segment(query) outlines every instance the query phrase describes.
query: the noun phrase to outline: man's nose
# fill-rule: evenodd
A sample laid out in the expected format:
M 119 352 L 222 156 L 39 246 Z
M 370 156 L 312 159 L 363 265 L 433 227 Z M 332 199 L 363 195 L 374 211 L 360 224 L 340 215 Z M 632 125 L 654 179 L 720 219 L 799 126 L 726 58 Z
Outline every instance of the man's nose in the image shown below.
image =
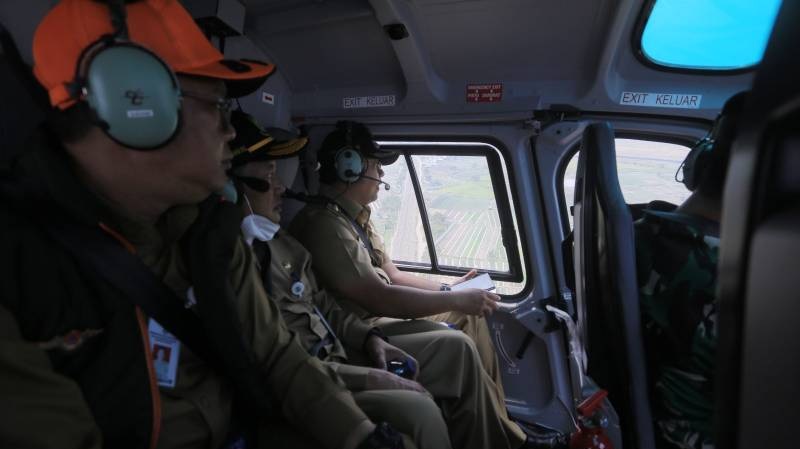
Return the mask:
M 275 188 L 274 186 L 275 191 L 278 196 L 282 196 L 285 191 L 286 191 L 286 187 L 283 183 L 283 182 L 277 179 L 273 182 L 275 182 Z
M 276 190 L 280 190 L 282 191 L 286 189 L 286 187 L 279 176 L 275 175 L 274 174 L 271 178 L 271 182 L 275 187 Z

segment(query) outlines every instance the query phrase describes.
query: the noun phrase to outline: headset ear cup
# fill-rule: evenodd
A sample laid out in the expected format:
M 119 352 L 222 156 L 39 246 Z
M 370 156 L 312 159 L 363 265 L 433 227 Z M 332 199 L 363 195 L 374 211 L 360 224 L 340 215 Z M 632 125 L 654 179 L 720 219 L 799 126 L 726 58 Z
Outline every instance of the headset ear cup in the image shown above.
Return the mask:
M 111 45 L 97 52 L 89 62 L 85 75 L 86 83 L 86 100 L 102 124 L 105 131 L 112 139 L 127 147 L 142 150 L 156 149 L 168 143 L 177 133 L 180 123 L 180 90 L 175 75 L 164 62 L 153 53 L 135 44 L 124 43 Z
M 711 155 L 713 148 L 714 140 L 704 139 L 695 146 L 688 154 L 682 165 L 682 172 L 683 176 L 682 183 L 691 191 L 695 191 L 699 185 L 701 181 Z
M 355 183 L 360 177 L 363 170 L 363 159 L 360 153 L 352 148 L 346 147 L 337 151 L 334 161 L 337 176 L 340 181 L 347 183 Z

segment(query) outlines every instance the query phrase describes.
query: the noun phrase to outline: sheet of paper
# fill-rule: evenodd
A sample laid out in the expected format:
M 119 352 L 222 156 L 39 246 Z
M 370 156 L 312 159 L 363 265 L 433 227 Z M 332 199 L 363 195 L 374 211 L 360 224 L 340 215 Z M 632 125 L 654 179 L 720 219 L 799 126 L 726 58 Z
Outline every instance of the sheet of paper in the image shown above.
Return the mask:
M 469 288 L 474 288 L 481 289 L 489 291 L 492 291 L 496 288 L 491 278 L 488 273 L 484 273 L 473 278 L 469 280 L 452 286 L 450 289 L 456 291 Z

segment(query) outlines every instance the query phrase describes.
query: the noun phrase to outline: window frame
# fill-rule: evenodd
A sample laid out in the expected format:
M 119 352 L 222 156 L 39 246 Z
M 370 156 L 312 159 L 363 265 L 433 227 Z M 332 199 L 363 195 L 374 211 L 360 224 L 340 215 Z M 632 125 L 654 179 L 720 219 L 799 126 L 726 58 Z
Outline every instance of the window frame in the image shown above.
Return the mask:
M 569 216 L 572 214 L 571 207 L 567 205 L 564 186 L 564 179 L 568 165 L 575 158 L 579 151 L 581 146 L 581 141 L 579 140 L 565 152 L 557 168 L 556 177 L 556 187 L 558 198 L 558 207 L 563 234 L 568 235 L 572 230 L 570 227 Z
M 646 55 L 642 46 L 642 39 L 645 28 L 649 20 L 657 0 L 645 0 L 634 27 L 631 37 L 631 44 L 634 55 L 638 61 L 647 67 L 658 71 L 692 75 L 709 76 L 734 76 L 752 72 L 759 67 L 759 63 L 744 67 L 732 69 L 689 68 L 659 64 Z
M 509 160 L 508 153 L 503 144 L 496 140 L 483 137 L 475 138 L 464 137 L 454 138 L 409 137 L 401 139 L 387 136 L 375 138 L 383 148 L 396 151 L 405 159 L 411 179 L 426 240 L 430 263 L 393 261 L 397 266 L 405 271 L 446 276 L 461 276 L 469 267 L 457 267 L 439 264 L 426 205 L 412 156 L 482 156 L 486 160 L 501 227 L 501 238 L 504 243 L 509 266 L 509 272 L 490 270 L 478 270 L 490 274 L 494 281 L 524 283 L 520 292 L 507 297 L 521 297 L 527 295 L 533 286 L 527 254 L 527 243 L 523 232 L 517 230 L 514 225 L 515 218 L 518 224 L 522 223 L 520 204 L 513 192 L 515 177 L 512 165 L 504 162 Z M 503 173 L 503 164 L 508 177 L 508 191 Z M 512 214 L 511 204 L 517 214 Z
M 580 139 L 566 151 L 557 168 L 556 177 L 556 187 L 558 198 L 558 208 L 560 215 L 560 219 L 564 235 L 568 234 L 573 230 L 570 228 L 569 217 L 570 211 L 565 197 L 564 184 L 564 177 L 566 173 L 566 168 L 580 150 L 581 144 Z M 698 140 L 687 137 L 681 137 L 649 134 L 645 134 L 640 132 L 621 131 L 614 134 L 615 141 L 618 139 L 624 139 L 639 140 L 660 143 L 665 143 L 684 146 L 691 150 Z

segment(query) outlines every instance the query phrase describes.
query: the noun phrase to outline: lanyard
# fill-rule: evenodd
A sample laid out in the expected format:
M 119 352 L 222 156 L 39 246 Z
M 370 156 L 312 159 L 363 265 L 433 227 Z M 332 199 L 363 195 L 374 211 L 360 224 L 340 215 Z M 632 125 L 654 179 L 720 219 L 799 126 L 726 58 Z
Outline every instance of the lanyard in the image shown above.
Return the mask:
M 313 302 L 313 296 L 312 298 L 311 304 L 314 313 L 320 320 L 327 332 L 327 335 L 314 345 L 309 351 L 310 355 L 323 359 L 327 357 L 328 353 L 327 351 L 323 352 L 324 346 L 335 343 L 337 340 L 336 334 L 329 323 L 318 308 Z M 301 285 L 303 284 L 299 275 L 294 271 L 289 274 L 292 280 L 292 293 L 299 297 L 304 289 L 301 289 L 300 294 L 295 294 L 295 285 Z
M 351 224 L 358 234 L 362 242 L 368 251 L 372 260 L 377 260 L 376 254 L 369 238 L 364 228 L 357 223 L 354 218 L 349 215 L 342 206 L 332 199 L 326 198 L 327 201 L 337 206 L 340 212 Z

